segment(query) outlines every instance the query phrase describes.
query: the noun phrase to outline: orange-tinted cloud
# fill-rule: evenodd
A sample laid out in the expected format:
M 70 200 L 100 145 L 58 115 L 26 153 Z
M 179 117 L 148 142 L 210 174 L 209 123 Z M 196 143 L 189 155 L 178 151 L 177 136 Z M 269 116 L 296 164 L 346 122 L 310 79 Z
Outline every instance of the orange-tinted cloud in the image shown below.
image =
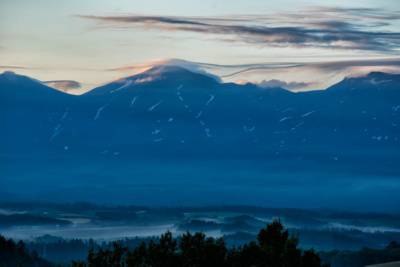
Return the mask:
M 131 15 L 109 16 L 81 15 L 80 18 L 97 21 L 101 23 L 106 27 L 126 28 L 135 27 L 153 28 L 163 31 L 177 31 L 192 32 L 202 34 L 229 35 L 234 40 L 260 45 L 285 47 L 289 46 L 302 47 L 314 47 L 323 48 L 367 50 L 385 52 L 396 52 L 400 47 L 400 31 L 389 31 L 383 26 L 390 26 L 393 21 L 400 20 L 400 16 L 395 11 L 391 12 L 380 9 L 365 9 L 361 8 L 355 9 L 327 8 L 323 7 L 304 10 L 294 13 L 282 13 L 278 14 L 211 17 L 167 16 L 153 16 Z
M 65 92 L 67 92 L 73 90 L 79 89 L 81 88 L 81 84 L 79 82 L 71 80 L 55 80 L 51 81 L 43 81 L 43 83 L 49 86 Z

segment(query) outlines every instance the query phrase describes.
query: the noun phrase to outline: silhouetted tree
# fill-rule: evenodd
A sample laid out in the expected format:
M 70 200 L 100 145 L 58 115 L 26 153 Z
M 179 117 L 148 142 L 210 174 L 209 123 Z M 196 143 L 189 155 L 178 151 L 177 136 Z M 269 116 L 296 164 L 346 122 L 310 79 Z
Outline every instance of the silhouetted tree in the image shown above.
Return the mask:
M 85 267 L 87 266 L 85 262 L 81 261 L 72 261 L 71 266 L 72 267 Z
M 147 254 L 148 258 L 148 262 L 150 266 L 159 267 L 163 266 L 168 267 L 178 266 L 179 264 L 178 260 L 179 260 L 178 256 L 176 253 L 177 245 L 176 241 L 172 237 L 172 235 L 169 231 L 161 236 L 159 242 L 150 241 L 148 245 L 148 252 Z
M 196 233 L 193 235 L 189 233 L 185 233 L 181 238 L 179 247 L 182 260 L 182 266 L 224 266 L 226 260 L 227 254 L 227 250 L 223 239 L 206 238 L 203 233 Z
M 198 233 L 192 234 L 188 232 L 184 234 L 177 240 L 173 238 L 171 232 L 167 232 L 158 239 L 140 243 L 137 247 L 130 251 L 124 248 L 118 243 L 114 243 L 112 249 L 104 249 L 100 248 L 96 252 L 92 247 L 89 251 L 88 256 L 88 267 L 100 266 L 105 267 L 209 267 L 217 266 L 220 267 L 246 267 L 250 266 L 259 267 L 321 267 L 321 261 L 318 255 L 312 250 L 308 250 L 304 252 L 298 248 L 298 238 L 291 236 L 278 219 L 260 230 L 256 240 L 237 248 L 227 249 L 225 241 L 221 238 L 206 237 L 204 233 Z M 75 262 L 72 267 L 87 267 L 81 262 Z
M 321 266 L 321 261 L 319 256 L 312 250 L 308 250 L 304 252 L 302 259 L 302 266 L 305 267 L 317 267 Z
M 145 266 L 149 266 L 148 262 L 147 261 L 148 254 L 147 247 L 145 242 L 141 242 L 136 248 L 131 251 L 128 252 L 126 258 L 126 262 L 127 266 L 134 267 Z
M 8 266 L 39 267 L 48 267 L 52 266 L 50 263 L 40 258 L 36 252 L 29 253 L 26 249 L 24 242 L 20 241 L 16 244 L 13 240 L 6 238 L 0 235 L 0 266 Z

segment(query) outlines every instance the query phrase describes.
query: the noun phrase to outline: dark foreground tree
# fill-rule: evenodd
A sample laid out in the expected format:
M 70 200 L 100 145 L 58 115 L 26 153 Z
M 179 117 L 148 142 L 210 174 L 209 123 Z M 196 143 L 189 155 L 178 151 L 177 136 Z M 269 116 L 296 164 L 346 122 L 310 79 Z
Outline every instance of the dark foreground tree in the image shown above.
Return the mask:
M 186 233 L 181 236 L 177 240 L 173 238 L 170 232 L 165 233 L 156 241 L 143 242 L 134 249 L 129 251 L 115 242 L 112 250 L 107 250 L 101 249 L 95 252 L 92 250 L 89 251 L 87 263 L 76 262 L 72 265 L 75 267 L 82 267 L 84 266 L 93 267 L 97 266 L 108 267 L 211 267 L 215 266 L 222 267 L 245 267 L 249 266 L 262 267 L 318 267 L 322 266 L 319 256 L 312 250 L 303 251 L 298 248 L 298 238 L 290 236 L 279 220 L 275 220 L 259 232 L 257 240 L 236 248 L 228 249 L 223 239 L 219 238 L 206 237 L 203 233 Z
M 10 239 L 7 239 L 0 235 L 0 267 L 12 267 L 16 266 L 27 267 L 48 267 L 52 266 L 51 264 L 38 256 L 35 252 L 29 253 L 26 249 L 24 244 L 21 240 L 17 243 Z

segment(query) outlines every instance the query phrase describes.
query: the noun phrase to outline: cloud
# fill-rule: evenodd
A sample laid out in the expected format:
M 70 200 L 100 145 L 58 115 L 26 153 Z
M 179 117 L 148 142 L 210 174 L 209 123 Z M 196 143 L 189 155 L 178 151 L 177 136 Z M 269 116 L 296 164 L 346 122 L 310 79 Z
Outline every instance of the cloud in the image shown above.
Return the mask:
M 114 68 L 108 69 L 110 71 L 116 71 L 123 72 L 131 74 L 130 75 L 139 73 L 148 70 L 153 67 L 162 65 L 167 66 L 176 66 L 184 68 L 192 72 L 199 73 L 211 77 L 220 82 L 221 80 L 219 76 L 215 75 L 208 71 L 206 66 L 209 66 L 213 64 L 209 64 L 196 62 L 180 59 L 163 59 L 159 60 L 155 60 L 140 64 L 133 65 Z M 214 66 L 220 66 L 215 64 Z
M 254 83 L 266 88 L 271 87 L 281 87 L 293 91 L 304 91 L 325 88 L 337 82 L 347 76 L 362 75 L 374 71 L 380 71 L 396 73 L 400 73 L 400 58 L 392 58 L 357 59 L 342 61 L 306 62 L 257 63 L 245 64 L 221 64 L 198 62 L 176 59 L 171 59 L 155 60 L 145 63 L 131 65 L 109 69 L 107 71 L 117 72 L 127 76 L 139 73 L 158 65 L 172 65 L 184 67 L 192 71 L 205 74 L 213 77 L 217 77 L 224 82 L 246 83 L 249 82 Z
M 176 59 L 169 59 L 150 61 L 149 63 L 122 67 L 113 69 L 114 70 L 120 70 L 145 68 L 149 68 L 153 66 L 165 64 L 172 65 L 176 65 L 185 67 L 190 66 L 189 70 L 200 72 L 212 73 L 222 78 L 234 78 L 239 75 L 253 72 L 268 71 L 289 72 L 296 69 L 307 69 L 313 71 L 332 73 L 360 67 L 378 68 L 385 67 L 392 67 L 400 70 L 400 57 L 394 57 L 392 58 L 353 59 L 349 60 L 313 62 L 291 62 L 269 63 L 230 64 L 220 64 L 200 62 L 191 61 Z
M 392 67 L 400 70 L 400 58 L 377 58 L 375 59 L 360 59 L 336 61 L 310 62 L 292 62 L 270 63 L 256 63 L 248 64 L 228 65 L 224 65 L 201 63 L 196 63 L 205 68 L 218 69 L 220 78 L 231 78 L 248 73 L 267 71 L 274 71 L 285 72 L 303 69 L 322 72 L 331 73 L 337 72 L 359 67 L 368 67 L 373 68 L 388 67 Z
M 295 91 L 301 89 L 307 88 L 314 84 L 313 83 L 301 82 L 287 82 L 275 79 L 271 79 L 273 80 L 265 80 L 261 81 L 258 85 L 263 88 L 282 88 Z
M 316 6 L 308 9 L 320 14 L 320 18 L 322 16 L 326 17 L 327 16 L 331 16 L 347 18 L 352 19 L 356 18 L 360 19 L 387 20 L 396 20 L 400 19 L 400 15 L 397 10 L 388 11 L 381 8 L 359 8 L 361 7 L 347 8 L 339 7 Z
M 289 46 L 302 47 L 310 47 L 367 50 L 386 52 L 397 52 L 400 47 L 400 32 L 384 30 L 383 28 L 392 25 L 393 21 L 400 20 L 400 15 L 396 12 L 391 12 L 380 9 L 354 8 L 350 9 L 315 7 L 294 13 L 285 13 L 261 15 L 242 15 L 218 17 L 157 16 L 126 15 L 110 16 L 79 15 L 80 18 L 96 21 L 106 27 L 117 28 L 128 28 L 135 27 L 152 28 L 164 31 L 180 31 L 204 34 L 212 34 L 220 36 L 230 36 L 233 40 L 260 45 L 285 47 Z
M 68 92 L 72 90 L 76 90 L 81 88 L 81 84 L 79 82 L 71 80 L 53 80 L 51 81 L 43 81 L 43 83 L 49 86 L 60 90 L 66 92 Z
M 0 69 L 8 70 L 17 69 L 29 69 L 31 68 L 21 66 L 9 65 L 0 65 Z

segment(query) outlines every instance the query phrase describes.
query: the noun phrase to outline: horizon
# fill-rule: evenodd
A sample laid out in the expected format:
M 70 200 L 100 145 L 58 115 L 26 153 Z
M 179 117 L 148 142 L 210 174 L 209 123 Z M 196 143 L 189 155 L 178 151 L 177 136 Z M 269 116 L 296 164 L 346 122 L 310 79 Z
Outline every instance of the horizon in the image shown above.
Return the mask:
M 326 90 L 338 83 L 346 79 L 351 78 L 361 78 L 366 77 L 374 73 L 381 73 L 387 75 L 399 75 L 400 72 L 395 71 L 391 72 L 379 71 L 372 71 L 365 73 L 359 73 L 351 75 L 345 76 L 340 80 L 332 84 L 328 84 L 326 88 L 314 88 L 307 90 L 293 90 L 284 85 L 290 85 L 282 81 L 273 79 L 269 80 L 267 84 L 263 85 L 263 83 L 253 83 L 247 80 L 245 83 L 224 81 L 218 76 L 211 73 L 206 72 L 202 69 L 198 70 L 190 68 L 184 66 L 169 64 L 161 64 L 159 65 L 154 65 L 142 71 L 136 73 L 130 76 L 121 77 L 115 80 L 109 81 L 92 88 L 89 88 L 83 91 L 81 90 L 72 90 L 70 89 L 66 90 L 65 87 L 72 87 L 76 86 L 73 82 L 68 80 L 46 81 L 41 81 L 29 76 L 20 74 L 12 70 L 4 70 L 0 75 L 4 75 L 8 73 L 19 76 L 27 77 L 35 80 L 53 89 L 70 95 L 74 95 L 79 96 L 92 91 L 100 87 L 105 86 L 112 83 L 131 78 L 135 77 L 137 75 L 143 74 L 155 67 L 162 67 L 167 66 L 174 67 L 178 67 L 197 74 L 207 76 L 215 79 L 219 83 L 233 83 L 238 85 L 251 84 L 255 85 L 262 90 L 265 90 L 277 88 L 286 90 L 293 93 L 299 93 L 313 91 L 321 91 Z
M 138 73 L 152 66 L 168 62 L 187 64 L 221 77 L 224 82 L 246 83 L 259 83 L 277 80 L 290 85 L 292 91 L 305 91 L 318 88 L 326 88 L 347 76 L 362 75 L 372 71 L 400 72 L 400 24 L 399 7 L 395 0 L 375 1 L 322 1 L 312 0 L 294 1 L 286 0 L 279 3 L 260 3 L 254 0 L 229 2 L 212 0 L 188 4 L 179 0 L 170 1 L 168 5 L 156 0 L 148 2 L 114 1 L 90 1 L 80 4 L 76 0 L 55 4 L 50 0 L 31 2 L 6 0 L 2 4 L 0 34 L 3 38 L 0 47 L 1 69 L 16 71 L 43 81 L 52 81 L 53 86 L 74 94 L 80 94 L 113 80 Z M 25 26 L 30 26 L 30 31 L 26 33 Z
M 400 0 L 287 0 L 273 1 L 251 0 L 208 0 L 198 1 L 176 0 L 117 1 L 99 0 L 0 0 L 0 266 L 154 266 L 248 266 L 329 267 L 361 267 L 400 258 Z M 187 252 L 195 258 L 188 261 Z

